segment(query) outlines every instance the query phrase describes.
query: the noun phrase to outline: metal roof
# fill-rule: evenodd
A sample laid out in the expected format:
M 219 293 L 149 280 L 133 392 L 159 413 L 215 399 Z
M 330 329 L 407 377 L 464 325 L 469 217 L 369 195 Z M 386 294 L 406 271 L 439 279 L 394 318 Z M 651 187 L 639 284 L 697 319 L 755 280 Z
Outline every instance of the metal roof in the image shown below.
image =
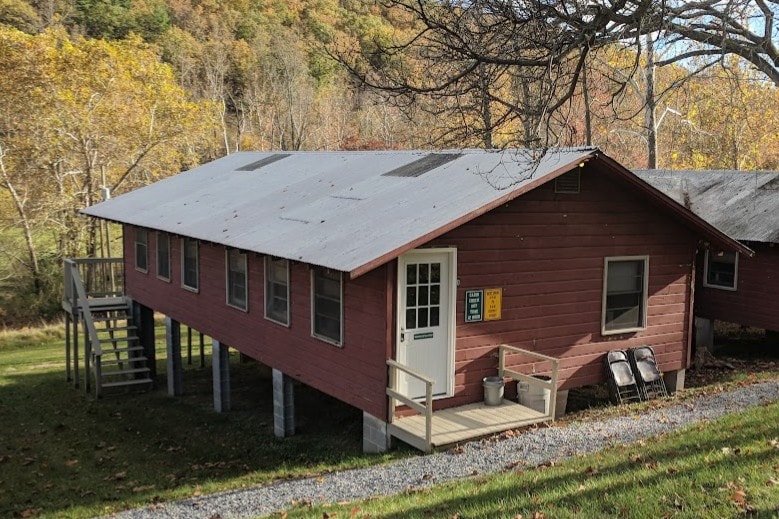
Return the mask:
M 82 210 L 83 214 L 260 253 L 327 267 L 358 276 L 554 178 L 591 159 L 602 157 L 602 165 L 640 183 L 640 187 L 666 198 L 593 147 L 549 150 L 539 156 L 530 150 L 429 152 L 421 151 L 329 152 L 239 152 Z M 731 246 L 741 247 L 688 211 L 668 199 L 668 207 L 707 234 Z
M 654 186 L 710 223 L 723 232 L 741 241 L 779 243 L 779 172 L 709 171 L 635 170 L 637 176 Z

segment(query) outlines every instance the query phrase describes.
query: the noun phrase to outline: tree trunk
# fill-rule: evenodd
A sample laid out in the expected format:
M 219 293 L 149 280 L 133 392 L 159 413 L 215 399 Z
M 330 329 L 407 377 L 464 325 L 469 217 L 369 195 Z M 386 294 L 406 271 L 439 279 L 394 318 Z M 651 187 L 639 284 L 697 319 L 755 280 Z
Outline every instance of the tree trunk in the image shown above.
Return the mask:
M 588 147 L 592 145 L 592 122 L 591 103 L 587 78 L 587 67 L 586 64 L 582 67 L 582 89 L 585 112 L 585 143 Z
M 32 237 L 32 228 L 24 206 L 24 201 L 16 189 L 9 176 L 5 167 L 3 149 L 0 147 L 0 173 L 2 176 L 2 183 L 11 196 L 15 208 L 19 216 L 25 242 L 29 264 L 29 268 L 32 275 L 34 288 L 36 295 L 40 295 L 43 288 L 43 282 L 38 259 L 37 250 Z
M 647 169 L 657 169 L 657 132 L 656 113 L 655 80 L 654 43 L 651 36 L 647 34 L 646 39 L 647 60 L 645 74 L 646 88 L 645 95 L 645 124 L 647 132 Z

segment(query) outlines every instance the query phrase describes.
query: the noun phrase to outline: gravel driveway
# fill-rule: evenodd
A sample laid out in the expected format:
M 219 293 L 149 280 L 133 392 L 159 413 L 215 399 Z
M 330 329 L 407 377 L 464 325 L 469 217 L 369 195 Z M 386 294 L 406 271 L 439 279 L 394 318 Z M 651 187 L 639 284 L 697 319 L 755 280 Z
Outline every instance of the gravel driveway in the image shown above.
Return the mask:
M 312 478 L 279 482 L 242 490 L 226 492 L 124 512 L 114 517 L 144 519 L 153 517 L 188 518 L 230 518 L 263 516 L 289 508 L 293 502 L 309 502 L 314 503 L 352 501 L 380 495 L 390 495 L 470 476 L 500 471 L 508 467 L 532 467 L 551 461 L 558 461 L 574 455 L 594 452 L 608 446 L 628 443 L 675 430 L 694 423 L 715 419 L 725 414 L 779 400 L 779 381 L 771 381 L 743 387 L 714 395 L 700 396 L 672 406 L 647 411 L 639 415 L 582 421 L 546 428 L 531 429 L 521 434 L 496 441 L 479 441 L 463 444 L 462 448 L 431 455 L 414 457 L 371 468 L 348 470 Z

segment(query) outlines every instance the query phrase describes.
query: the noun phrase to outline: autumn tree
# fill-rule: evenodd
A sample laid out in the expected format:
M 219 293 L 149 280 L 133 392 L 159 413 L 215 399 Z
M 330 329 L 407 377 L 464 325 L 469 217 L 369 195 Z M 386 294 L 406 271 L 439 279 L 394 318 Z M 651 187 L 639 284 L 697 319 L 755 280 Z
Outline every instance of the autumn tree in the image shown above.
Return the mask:
M 210 148 L 206 138 L 214 130 L 206 106 L 191 102 L 176 83 L 169 67 L 161 63 L 153 51 L 137 39 L 110 43 L 103 40 L 71 39 L 63 30 L 51 30 L 35 36 L 0 26 L 0 138 L 0 187 L 14 209 L 12 224 L 23 233 L 28 258 L 24 263 L 36 292 L 42 288 L 43 276 L 38 260 L 41 249 L 55 256 L 95 253 L 97 235 L 89 223 L 77 215 L 78 210 L 99 200 L 101 187 L 117 192 L 128 190 L 197 164 L 200 150 Z
M 415 102 L 424 98 L 455 97 L 474 92 L 485 66 L 500 68 L 498 77 L 509 77 L 514 88 L 480 91 L 490 104 L 510 114 L 495 121 L 496 126 L 514 122 L 524 131 L 517 140 L 520 144 L 545 145 L 560 139 L 553 121 L 575 95 L 588 56 L 614 44 L 632 46 L 637 52 L 645 35 L 658 35 L 658 43 L 672 49 L 671 55 L 654 64 L 661 66 L 694 58 L 713 62 L 727 55 L 735 55 L 752 65 L 774 84 L 779 85 L 779 55 L 775 17 L 779 10 L 779 2 L 772 0 L 685 1 L 659 2 L 652 0 L 611 0 L 607 2 L 520 0 L 509 2 L 494 0 L 424 2 L 417 0 L 384 0 L 383 5 L 411 14 L 417 23 L 409 34 L 401 34 L 388 44 L 378 43 L 375 50 L 355 56 L 348 45 L 332 46 L 333 53 L 365 84 L 396 96 L 399 103 Z

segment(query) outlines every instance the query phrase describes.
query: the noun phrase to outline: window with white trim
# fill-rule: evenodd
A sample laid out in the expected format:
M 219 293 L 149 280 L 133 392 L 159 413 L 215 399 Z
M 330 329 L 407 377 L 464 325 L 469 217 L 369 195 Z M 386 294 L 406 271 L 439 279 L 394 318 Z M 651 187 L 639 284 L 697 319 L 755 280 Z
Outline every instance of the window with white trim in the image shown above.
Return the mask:
M 645 256 L 635 256 L 631 257 L 623 257 L 605 258 L 604 267 L 604 279 L 602 309 L 602 334 L 609 334 L 629 332 L 641 330 L 646 328 L 646 315 L 648 291 L 648 264 L 649 258 Z
M 227 298 L 227 304 L 244 311 L 248 309 L 247 257 L 248 256 L 237 249 L 228 249 L 226 252 L 226 276 Z
M 199 249 L 197 240 L 189 238 L 182 238 L 182 286 L 190 290 L 195 291 L 199 291 L 199 259 L 198 257 Z
M 711 251 L 707 249 L 705 253 L 704 276 L 703 283 L 705 287 L 734 291 L 737 289 L 738 265 L 738 252 Z
M 270 320 L 277 322 L 284 325 L 289 325 L 289 264 L 288 260 L 279 258 L 265 257 L 265 317 Z
M 317 267 L 312 269 L 312 334 L 316 337 L 338 345 L 342 345 L 343 322 L 342 290 L 342 273 L 338 271 Z
M 145 273 L 148 271 L 148 234 L 145 229 L 135 228 L 135 269 Z
M 156 237 L 157 253 L 156 257 L 157 273 L 157 277 L 166 281 L 170 281 L 171 275 L 170 252 L 170 237 L 167 233 L 157 232 Z

